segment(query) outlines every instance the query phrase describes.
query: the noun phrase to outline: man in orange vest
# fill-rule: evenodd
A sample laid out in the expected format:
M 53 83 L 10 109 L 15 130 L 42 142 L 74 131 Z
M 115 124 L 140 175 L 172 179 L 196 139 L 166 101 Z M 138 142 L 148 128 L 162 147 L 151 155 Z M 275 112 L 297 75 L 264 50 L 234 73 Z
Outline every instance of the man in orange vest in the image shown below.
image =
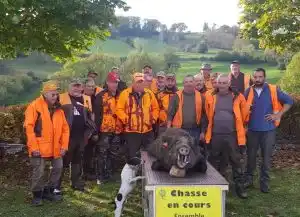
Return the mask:
M 160 133 L 164 132 L 167 126 L 167 123 L 168 109 L 171 98 L 175 95 L 178 90 L 176 86 L 176 78 L 174 73 L 169 73 L 167 74 L 166 75 L 166 84 L 164 90 L 160 91 L 157 95 L 157 100 L 160 108 L 159 121 L 158 126 L 159 124 L 159 133 Z
M 166 76 L 164 71 L 161 71 L 156 74 L 157 80 L 157 85 L 156 83 L 157 89 L 158 92 L 162 90 L 164 90 L 166 81 Z
M 243 94 L 246 89 L 253 84 L 252 79 L 251 81 L 251 76 L 243 73 L 240 70 L 240 65 L 239 61 L 232 61 L 231 65 L 230 66 L 231 72 L 229 75 L 229 77 L 231 81 L 231 88 L 236 91 Z
M 195 80 L 196 90 L 198 90 L 204 97 L 206 92 L 207 92 L 207 87 L 206 89 L 204 78 L 202 74 L 198 74 L 194 76 Z
M 145 87 L 149 89 L 155 94 L 158 92 L 157 81 L 156 77 L 155 79 L 153 74 L 152 67 L 149 65 L 145 65 L 143 69 L 144 77 L 144 81 L 145 79 L 144 83 Z
M 127 161 L 137 156 L 139 151 L 141 147 L 145 147 L 152 142 L 154 138 L 153 129 L 153 124 L 156 124 L 159 114 L 159 106 L 155 96 L 153 92 L 145 87 L 144 80 L 144 74 L 140 73 L 135 73 L 133 76 L 133 81 L 132 86 L 122 91 L 117 102 L 116 113 L 117 116 L 123 125 L 123 137 L 125 141 L 125 145 Z
M 206 131 L 207 125 L 207 121 L 204 108 L 204 99 L 199 92 L 195 90 L 195 83 L 193 75 L 187 75 L 184 79 L 183 86 L 183 90 L 177 91 L 175 95 L 173 96 L 169 105 L 168 112 L 168 120 L 167 127 L 181 128 L 187 131 L 195 139 L 195 143 L 199 143 L 200 139 L 204 141 L 204 136 Z
M 92 120 L 92 109 L 91 98 L 88 96 L 83 94 L 83 83 L 79 78 L 74 78 L 70 83 L 68 92 L 64 93 L 60 95 L 60 102 L 64 111 L 70 130 L 70 141 L 69 150 L 67 154 L 64 159 L 65 166 L 71 165 L 71 179 L 72 185 L 71 187 L 75 190 L 84 191 L 84 180 L 81 179 L 82 169 L 82 163 L 84 150 L 89 140 L 95 132 L 96 128 Z
M 43 85 L 42 95 L 31 103 L 30 103 L 25 112 L 25 116 L 24 127 L 26 132 L 28 151 L 31 164 L 33 168 L 31 188 L 33 195 L 32 204 L 36 206 L 42 205 L 42 199 L 53 201 L 62 200 L 61 195 L 56 194 L 55 189 L 57 187 L 63 168 L 63 162 L 62 158 L 68 149 L 69 137 L 69 128 L 63 110 L 62 110 L 58 100 L 58 93 L 56 84 L 49 82 Z M 46 163 L 47 160 L 51 161 L 52 167 L 47 187 L 44 175 Z
M 269 193 L 269 172 L 271 165 L 271 158 L 274 145 L 275 147 L 276 137 L 276 129 L 278 126 L 282 115 L 288 111 L 294 102 L 291 97 L 281 91 L 277 86 L 269 84 L 265 82 L 266 76 L 266 72 L 262 67 L 255 70 L 253 75 L 254 79 L 254 85 L 246 90 L 245 95 L 247 103 L 250 108 L 250 115 L 248 118 L 247 149 L 248 160 L 247 161 L 247 180 L 246 187 L 249 187 L 253 185 L 253 177 L 256 166 L 256 157 L 259 146 L 261 150 L 262 160 L 260 175 L 260 191 L 264 193 Z
M 106 81 L 107 87 L 97 95 L 95 103 L 94 111 L 95 115 L 95 122 L 100 134 L 100 138 L 96 146 L 97 164 L 97 184 L 100 185 L 106 180 L 112 177 L 113 171 L 112 147 L 113 141 L 116 136 L 116 124 L 117 126 L 116 108 L 117 100 L 119 96 L 118 85 L 119 79 L 117 73 L 113 72 L 108 73 Z
M 241 198 L 248 198 L 244 188 L 242 165 L 240 163 L 240 159 L 245 152 L 246 148 L 246 134 L 244 126 L 244 121 L 248 114 L 249 110 L 247 106 L 246 101 L 243 95 L 230 89 L 230 81 L 227 75 L 221 74 L 217 79 L 218 87 L 214 92 L 206 97 L 206 103 L 205 107 L 209 122 L 206 134 L 206 143 L 209 144 L 211 152 L 209 159 L 213 166 L 225 177 L 227 165 L 229 160 L 232 164 L 233 176 L 237 195 Z M 240 150 L 240 154 L 237 150 L 238 147 Z
M 212 68 L 210 64 L 204 64 L 201 66 L 200 73 L 203 76 L 206 88 L 208 89 L 206 90 L 210 90 L 213 89 L 212 82 L 211 83 L 211 78 Z

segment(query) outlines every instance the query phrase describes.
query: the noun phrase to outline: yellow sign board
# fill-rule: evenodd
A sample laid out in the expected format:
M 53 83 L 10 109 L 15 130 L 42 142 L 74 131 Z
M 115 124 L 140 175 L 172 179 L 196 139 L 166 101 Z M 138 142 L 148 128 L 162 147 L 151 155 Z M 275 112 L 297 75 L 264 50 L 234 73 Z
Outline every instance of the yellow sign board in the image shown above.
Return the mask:
M 217 187 L 206 187 L 195 186 L 191 187 L 187 186 L 163 186 L 161 187 L 157 187 L 155 191 L 155 211 L 156 217 L 222 217 L 222 190 Z

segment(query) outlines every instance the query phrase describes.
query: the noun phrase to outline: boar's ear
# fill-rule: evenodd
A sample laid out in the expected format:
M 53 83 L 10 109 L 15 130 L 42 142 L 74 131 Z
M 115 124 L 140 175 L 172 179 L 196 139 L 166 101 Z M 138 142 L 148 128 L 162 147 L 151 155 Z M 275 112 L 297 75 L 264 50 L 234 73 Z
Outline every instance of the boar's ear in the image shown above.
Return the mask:
M 127 161 L 127 164 L 135 166 L 139 165 L 143 162 L 142 161 L 141 159 L 137 157 L 134 157 L 130 159 Z

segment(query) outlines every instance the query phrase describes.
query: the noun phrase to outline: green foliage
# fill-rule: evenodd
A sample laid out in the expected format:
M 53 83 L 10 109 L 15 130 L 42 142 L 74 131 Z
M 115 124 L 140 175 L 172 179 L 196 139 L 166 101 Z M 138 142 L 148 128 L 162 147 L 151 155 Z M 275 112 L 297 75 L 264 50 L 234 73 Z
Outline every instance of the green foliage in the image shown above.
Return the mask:
M 294 0 L 266 0 L 258 1 L 240 0 L 240 5 L 243 10 L 242 15 L 240 20 L 241 24 L 241 30 L 242 35 L 246 38 L 256 38 L 260 41 L 260 45 L 265 48 L 272 48 L 279 52 L 282 52 L 288 50 L 295 51 L 299 51 L 300 47 L 300 21 L 299 17 L 300 11 L 300 1 Z
M 287 69 L 285 73 L 280 82 L 280 84 L 283 90 L 287 91 L 287 92 L 295 94 L 300 95 L 300 52 L 298 52 L 298 53 L 294 55 L 291 61 L 287 67 Z
M 24 114 L 26 106 L 22 105 L 20 106 L 15 106 L 3 108 L 0 109 L 0 141 L 3 141 L 13 143 L 24 143 L 25 141 L 25 137 L 23 128 Z
M 117 66 L 120 65 L 120 58 L 112 56 L 100 54 L 94 54 L 86 58 L 84 58 L 78 61 L 74 62 L 70 61 L 66 63 L 63 67 L 61 71 L 55 73 L 51 78 L 52 79 L 57 80 L 63 90 L 66 90 L 69 82 L 73 77 L 87 78 L 86 77 L 89 70 L 93 70 L 98 73 L 97 82 L 98 84 L 102 84 L 105 81 L 107 73 L 110 71 L 113 66 Z
M 87 50 L 95 38 L 104 39 L 110 35 L 108 27 L 117 20 L 114 14 L 116 8 L 128 10 L 128 8 L 125 2 L 121 0 L 94 1 L 82 0 L 65 0 L 51 1 L 35 0 L 31 1 L 17 0 L 12 1 L 0 1 L 0 9 L 1 21 L 0 30 L 0 57 L 15 57 L 20 51 L 26 53 L 33 51 L 40 51 L 61 58 L 69 58 L 83 50 Z
M 208 45 L 206 41 L 203 41 L 199 43 L 196 47 L 196 51 L 199 53 L 207 53 L 208 51 Z
M 131 78 L 132 73 L 137 72 L 141 72 L 142 69 L 144 65 L 148 64 L 152 66 L 153 68 L 153 72 L 157 72 L 166 68 L 166 63 L 163 56 L 158 54 L 149 54 L 145 52 L 141 52 L 133 51 L 134 52 L 130 53 L 121 68 L 124 72 L 124 76 L 126 76 L 126 80 L 130 80 Z
M 40 84 L 40 80 L 39 79 L 35 79 L 31 77 L 26 74 L 20 74 L 16 75 L 0 75 L 0 105 L 10 105 L 16 103 L 16 97 L 17 99 L 19 95 L 27 94 L 30 89 L 35 87 Z

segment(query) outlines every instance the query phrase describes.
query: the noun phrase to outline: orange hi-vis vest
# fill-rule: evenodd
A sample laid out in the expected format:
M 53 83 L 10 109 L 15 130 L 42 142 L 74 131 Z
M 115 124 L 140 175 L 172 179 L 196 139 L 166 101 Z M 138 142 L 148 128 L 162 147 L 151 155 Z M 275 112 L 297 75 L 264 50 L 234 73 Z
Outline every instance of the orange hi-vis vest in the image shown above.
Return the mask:
M 281 111 L 283 107 L 279 100 L 278 101 L 277 91 L 277 87 L 276 85 L 268 84 L 270 92 L 272 105 L 273 107 L 273 113 L 275 114 Z M 251 108 L 252 105 L 254 100 L 254 87 L 250 87 L 248 96 L 247 101 L 248 106 Z M 278 127 L 280 123 L 280 120 L 276 120 L 274 123 L 276 127 Z M 250 114 L 251 116 L 251 110 L 248 116 L 246 121 L 249 122 Z
M 235 118 L 235 123 L 237 132 L 237 136 L 238 144 L 241 145 L 245 145 L 246 143 L 246 134 L 244 124 L 245 120 L 248 115 L 249 111 L 249 108 L 243 95 L 241 94 L 236 95 L 236 97 L 233 93 L 234 102 L 233 100 L 233 110 Z M 212 136 L 214 113 L 215 115 L 215 106 L 217 101 L 217 97 L 216 94 L 209 94 L 211 95 L 207 95 L 205 103 L 205 108 L 208 119 L 208 126 L 207 131 L 205 137 L 206 143 L 210 143 Z
M 243 73 L 244 75 L 244 90 L 248 89 L 250 86 L 250 84 L 251 76 L 248 74 Z M 232 75 L 233 77 L 232 73 L 229 73 L 229 79 L 231 79 Z
M 102 100 L 103 112 L 102 122 L 100 128 L 100 132 L 114 132 L 116 131 L 116 127 L 117 117 L 115 113 L 116 111 L 117 100 L 117 96 L 113 96 L 108 92 L 104 91 L 106 92 L 101 92 L 102 96 Z
M 104 89 L 98 86 L 95 88 L 95 95 L 94 93 L 95 96 L 103 90 Z
M 42 157 L 49 157 L 58 158 L 62 157 L 61 154 L 61 149 L 68 150 L 69 140 L 70 133 L 68 124 L 64 114 L 64 111 L 60 108 L 55 109 L 53 114 L 51 118 L 48 106 L 43 96 L 41 96 L 33 101 L 27 108 L 25 112 L 25 116 L 24 127 L 26 132 L 27 140 L 28 152 L 30 157 L 33 151 L 39 151 Z
M 183 117 L 182 116 L 183 111 L 182 111 L 184 100 L 183 94 L 183 90 L 179 90 L 181 91 L 177 91 L 176 93 L 179 99 L 179 102 L 176 114 L 175 115 L 172 122 L 172 127 L 177 128 L 181 128 L 182 126 Z M 196 118 L 196 122 L 199 126 L 201 120 L 202 110 L 202 100 L 200 92 L 195 90 L 195 100 Z
M 128 132 L 145 133 L 152 131 L 152 125 L 156 123 L 159 115 L 159 108 L 158 103 L 154 94 L 151 90 L 145 88 L 138 103 L 135 97 L 134 93 L 131 87 L 122 91 L 120 95 L 117 103 L 116 114 L 123 124 L 123 128 L 124 132 Z
M 70 97 L 68 93 L 62 93 L 64 94 L 60 94 L 60 101 L 61 105 L 71 105 L 72 103 Z M 90 96 L 84 95 L 83 96 L 84 104 L 83 106 L 89 110 L 91 113 L 92 111 L 92 107 L 91 100 Z
M 157 94 L 157 99 L 159 106 L 160 110 L 159 115 L 159 122 L 161 126 L 163 126 L 167 124 L 167 117 L 168 109 L 170 101 L 170 99 L 177 93 L 173 92 L 162 91 Z
M 158 93 L 157 80 L 158 79 L 154 78 L 153 77 L 152 82 L 150 85 L 150 90 L 152 90 L 154 94 Z

